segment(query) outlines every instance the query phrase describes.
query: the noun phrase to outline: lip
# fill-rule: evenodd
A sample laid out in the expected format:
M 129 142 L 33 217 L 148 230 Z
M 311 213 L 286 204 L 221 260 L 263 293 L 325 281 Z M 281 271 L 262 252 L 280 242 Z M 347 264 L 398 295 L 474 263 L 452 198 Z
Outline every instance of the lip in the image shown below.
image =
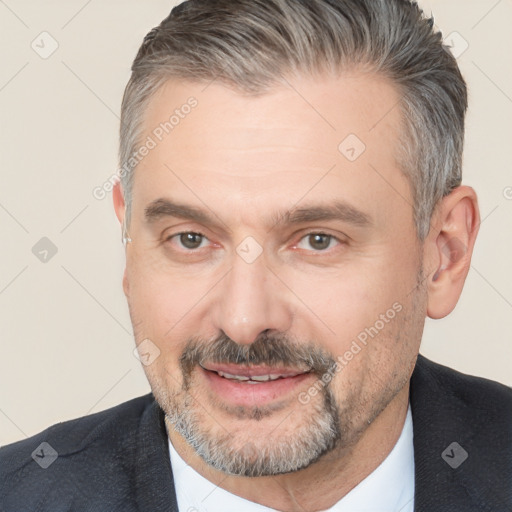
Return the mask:
M 315 378 L 308 370 L 294 368 L 259 366 L 242 366 L 238 365 L 209 363 L 198 366 L 200 372 L 208 382 L 209 390 L 215 394 L 225 402 L 235 406 L 264 406 L 273 402 L 286 400 L 305 380 Z M 226 378 L 219 375 L 218 371 L 229 374 L 246 377 L 269 375 L 281 375 L 275 380 L 257 382 L 246 380 L 241 381 Z

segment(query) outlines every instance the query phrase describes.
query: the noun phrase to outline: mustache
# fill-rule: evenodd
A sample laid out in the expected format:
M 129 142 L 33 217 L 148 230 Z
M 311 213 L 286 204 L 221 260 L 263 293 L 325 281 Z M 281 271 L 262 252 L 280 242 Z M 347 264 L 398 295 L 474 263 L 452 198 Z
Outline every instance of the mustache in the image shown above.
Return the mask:
M 248 366 L 255 365 L 262 365 L 271 367 L 280 365 L 314 373 L 321 376 L 336 365 L 334 358 L 329 352 L 311 342 L 301 343 L 293 341 L 281 333 L 273 334 L 264 333 L 253 342 L 249 344 L 239 344 L 224 334 L 211 341 L 206 341 L 197 337 L 189 339 L 184 348 L 179 360 L 181 368 L 185 377 L 189 377 L 195 366 L 210 362 L 226 364 L 236 364 Z

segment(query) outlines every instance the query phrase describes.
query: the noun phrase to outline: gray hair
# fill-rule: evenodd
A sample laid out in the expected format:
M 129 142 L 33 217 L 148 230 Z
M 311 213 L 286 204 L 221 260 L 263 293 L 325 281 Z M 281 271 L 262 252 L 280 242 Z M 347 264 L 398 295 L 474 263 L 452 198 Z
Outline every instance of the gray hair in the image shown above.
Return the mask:
M 255 95 L 262 94 L 280 81 L 295 73 L 317 76 L 323 72 L 339 73 L 349 68 L 359 67 L 378 73 L 394 82 L 400 95 L 399 107 L 402 115 L 401 143 L 396 155 L 400 168 L 410 182 L 418 238 L 423 241 L 430 230 L 430 219 L 439 200 L 460 185 L 467 91 L 455 59 L 443 43 L 441 34 L 434 29 L 433 19 L 426 17 L 416 3 L 409 0 L 188 0 L 173 8 L 169 16 L 147 34 L 132 65 L 132 73 L 122 100 L 119 160 L 120 174 L 126 206 L 126 224 L 130 221 L 133 175 L 136 165 L 134 155 L 141 142 L 144 113 L 153 94 L 170 78 L 202 82 L 218 81 L 239 91 Z

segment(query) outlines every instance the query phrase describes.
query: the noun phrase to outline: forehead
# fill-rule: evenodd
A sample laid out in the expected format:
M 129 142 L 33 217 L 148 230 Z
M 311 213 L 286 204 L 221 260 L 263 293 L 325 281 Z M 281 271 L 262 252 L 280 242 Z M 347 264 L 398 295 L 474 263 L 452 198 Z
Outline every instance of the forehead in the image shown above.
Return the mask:
M 143 131 L 149 135 L 171 119 L 171 126 L 167 134 L 164 127 L 163 145 L 170 148 L 174 140 L 176 148 L 184 143 L 189 147 L 211 145 L 249 150 L 263 143 L 271 145 L 289 141 L 308 149 L 332 151 L 345 134 L 355 134 L 369 146 L 382 137 L 392 143 L 400 123 L 400 118 L 398 105 L 400 98 L 398 89 L 391 81 L 377 74 L 354 71 L 338 76 L 318 76 L 314 78 L 301 75 L 283 80 L 280 84 L 258 95 L 251 95 L 228 87 L 216 81 L 209 83 L 194 83 L 172 79 L 167 81 L 150 99 L 144 116 Z M 186 105 L 192 102 L 197 105 L 192 109 Z M 313 131 L 317 136 L 311 137 Z
M 201 206 L 201 198 L 213 202 L 222 197 L 224 207 L 237 200 L 260 207 L 264 199 L 278 203 L 285 208 L 297 202 L 302 196 L 317 197 L 341 196 L 348 201 L 368 203 L 370 212 L 377 204 L 378 194 L 391 200 L 409 196 L 408 184 L 399 170 L 395 156 L 400 143 L 401 119 L 399 105 L 400 98 L 397 88 L 385 78 L 374 74 L 354 72 L 339 77 L 294 77 L 258 96 L 244 94 L 215 81 L 209 84 L 170 80 L 152 96 L 145 113 L 142 140 L 151 140 L 152 148 L 138 165 L 135 175 L 133 195 L 141 209 L 148 203 L 166 195 L 184 194 L 197 206 Z

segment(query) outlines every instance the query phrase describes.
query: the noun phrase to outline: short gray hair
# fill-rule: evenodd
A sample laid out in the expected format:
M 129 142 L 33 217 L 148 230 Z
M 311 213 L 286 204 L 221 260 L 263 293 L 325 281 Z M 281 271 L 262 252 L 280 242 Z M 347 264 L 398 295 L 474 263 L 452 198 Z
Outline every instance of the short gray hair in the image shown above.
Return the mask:
M 288 75 L 299 73 L 314 77 L 323 72 L 339 72 L 357 66 L 378 73 L 394 82 L 401 97 L 399 104 L 403 120 L 402 141 L 397 151 L 397 160 L 411 187 L 418 238 L 423 241 L 429 232 L 431 216 L 439 200 L 461 184 L 465 113 L 467 108 L 467 89 L 455 59 L 443 43 L 441 33 L 435 30 L 433 19 L 426 17 L 416 3 L 408 0 L 188 0 L 173 8 L 169 16 L 147 34 L 133 63 L 131 77 L 126 87 L 122 102 L 119 158 L 120 174 L 126 206 L 126 224 L 130 221 L 134 159 L 130 160 L 141 141 L 144 114 L 150 98 L 168 79 L 175 78 L 199 82 L 218 81 L 239 91 L 255 95 L 262 94 Z

